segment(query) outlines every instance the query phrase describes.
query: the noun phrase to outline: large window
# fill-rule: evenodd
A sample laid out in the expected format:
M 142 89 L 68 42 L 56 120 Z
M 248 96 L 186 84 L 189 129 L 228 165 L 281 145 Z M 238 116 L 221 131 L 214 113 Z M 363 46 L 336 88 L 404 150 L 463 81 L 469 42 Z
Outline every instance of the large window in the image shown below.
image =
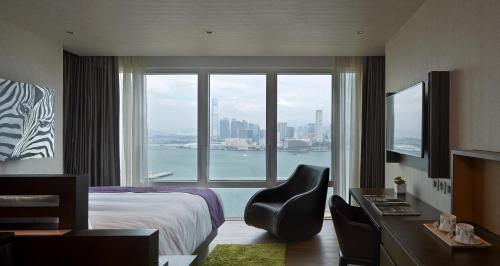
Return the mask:
M 279 180 L 287 179 L 292 173 L 298 164 L 308 164 L 331 167 L 331 108 L 332 76 L 324 74 L 320 75 L 300 75 L 284 74 L 277 76 L 277 162 L 277 176 Z
M 163 181 L 197 181 L 197 104 L 198 76 L 194 74 L 152 74 L 146 76 L 147 102 L 148 137 L 148 165 L 149 179 L 154 182 Z
M 209 172 L 210 180 L 266 180 L 265 136 L 266 116 L 266 75 L 246 74 L 212 74 L 209 79 L 210 85 L 210 143 Z
M 219 193 L 223 202 L 226 218 L 241 218 L 247 201 L 256 191 L 265 187 L 274 186 L 289 177 L 299 164 L 309 164 L 331 167 L 332 163 L 332 118 L 332 76 L 328 74 L 291 74 L 209 73 L 203 71 L 197 74 L 146 74 L 148 137 L 148 164 L 149 178 L 152 184 L 192 186 L 209 186 Z M 276 124 L 270 132 L 266 132 L 266 123 Z M 329 187 L 329 195 L 334 191 Z

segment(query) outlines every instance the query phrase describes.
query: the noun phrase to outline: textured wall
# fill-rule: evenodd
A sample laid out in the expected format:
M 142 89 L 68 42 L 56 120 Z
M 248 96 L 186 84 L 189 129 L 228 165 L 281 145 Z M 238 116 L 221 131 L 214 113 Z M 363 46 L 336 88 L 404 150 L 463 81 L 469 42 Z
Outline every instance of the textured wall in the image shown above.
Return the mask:
M 62 112 L 63 104 L 63 77 L 62 73 L 63 69 L 63 49 L 61 45 L 48 40 L 36 34 L 19 28 L 9 23 L 0 20 L 0 77 L 13 80 L 54 88 L 55 92 L 54 109 L 55 107 L 55 156 L 51 158 L 4 162 L 0 162 L 0 174 L 13 174 L 28 173 L 32 174 L 63 173 L 63 144 L 62 140 L 63 118 Z
M 500 14 L 500 0 L 427 0 L 405 25 L 394 35 L 386 45 L 386 91 L 395 91 L 422 80 L 427 80 L 427 72 L 434 70 L 451 70 L 451 111 L 450 132 L 452 148 L 489 150 L 500 152 Z M 386 187 L 392 186 L 392 178 L 397 175 L 402 175 L 408 178 L 408 190 L 445 212 L 450 210 L 450 198 L 432 190 L 432 180 L 428 179 L 426 172 L 398 164 L 386 164 Z

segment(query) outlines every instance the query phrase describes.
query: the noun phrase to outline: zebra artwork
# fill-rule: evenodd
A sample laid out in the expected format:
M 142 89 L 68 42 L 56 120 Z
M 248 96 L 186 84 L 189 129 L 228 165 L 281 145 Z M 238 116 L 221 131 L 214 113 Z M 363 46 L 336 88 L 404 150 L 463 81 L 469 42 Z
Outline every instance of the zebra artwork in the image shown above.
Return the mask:
M 54 89 L 3 79 L 0 78 L 0 161 L 5 161 L 52 157 L 54 156 L 54 111 L 53 107 L 54 93 Z

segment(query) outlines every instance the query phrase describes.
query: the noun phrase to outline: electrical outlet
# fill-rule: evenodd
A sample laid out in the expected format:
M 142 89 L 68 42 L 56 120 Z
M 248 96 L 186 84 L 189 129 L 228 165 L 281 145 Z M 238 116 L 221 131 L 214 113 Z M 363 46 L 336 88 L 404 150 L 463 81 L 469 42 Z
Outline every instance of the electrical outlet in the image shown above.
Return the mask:
M 446 194 L 450 194 L 451 196 L 452 192 L 452 184 L 449 182 L 447 182 L 446 185 Z
M 443 180 L 439 180 L 439 191 L 443 193 L 445 193 L 445 181 Z

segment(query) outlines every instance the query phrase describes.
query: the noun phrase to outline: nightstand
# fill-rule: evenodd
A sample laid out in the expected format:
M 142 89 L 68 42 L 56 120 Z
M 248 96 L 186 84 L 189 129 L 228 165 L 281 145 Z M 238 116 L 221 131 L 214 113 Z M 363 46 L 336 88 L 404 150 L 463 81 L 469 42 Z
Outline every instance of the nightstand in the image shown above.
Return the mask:
M 12 251 L 12 247 L 13 249 L 12 243 L 14 240 L 14 233 L 2 232 L 0 232 L 0 265 L 11 266 L 13 266 Z

